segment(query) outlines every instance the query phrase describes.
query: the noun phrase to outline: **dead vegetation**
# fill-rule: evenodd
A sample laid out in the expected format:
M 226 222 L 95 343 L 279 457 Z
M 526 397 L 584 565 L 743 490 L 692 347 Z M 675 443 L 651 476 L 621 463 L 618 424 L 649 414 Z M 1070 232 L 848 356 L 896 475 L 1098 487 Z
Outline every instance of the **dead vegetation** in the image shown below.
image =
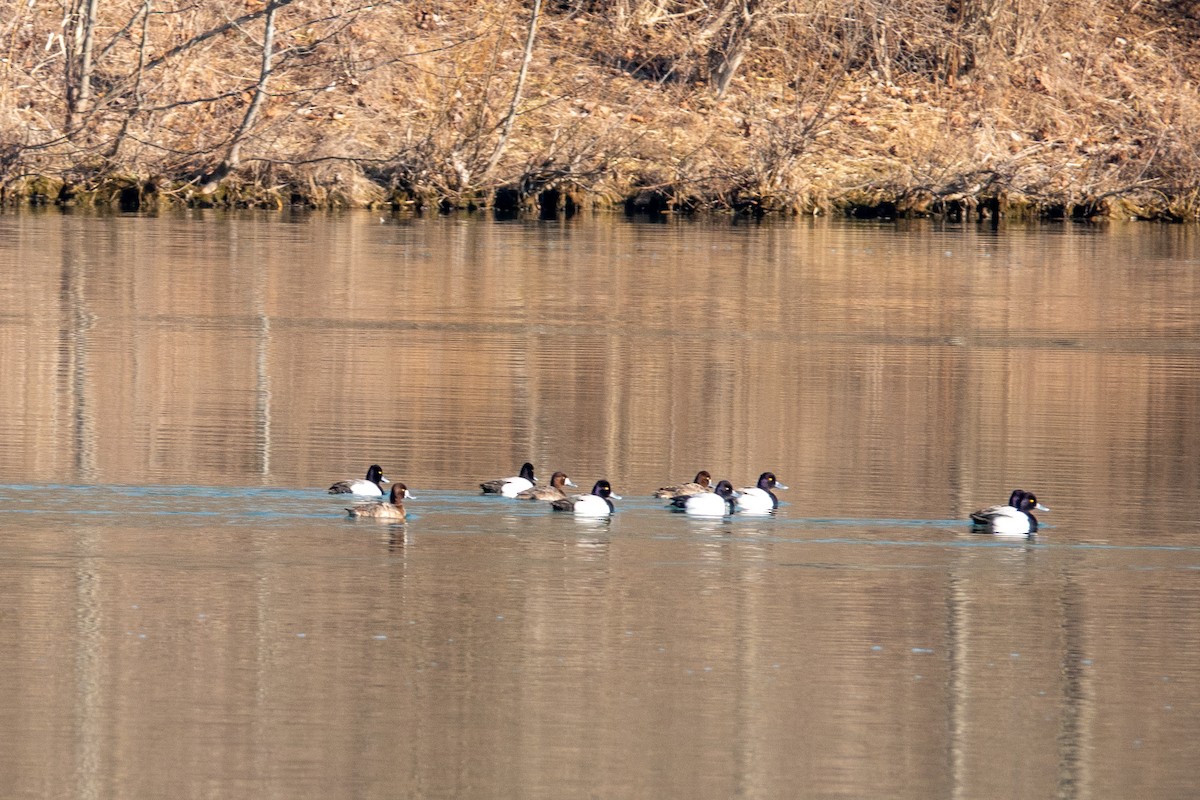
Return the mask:
M 192 4 L 173 0 L 0 0 L 0 191 L 5 202 L 98 203 L 137 209 L 161 204 L 363 206 L 535 209 L 548 213 L 590 205 L 769 212 L 995 217 L 999 214 L 1192 220 L 1200 216 L 1200 4 L 1174 0 L 850 0 L 617 0 L 360 3 L 353 0 L 221 0 Z

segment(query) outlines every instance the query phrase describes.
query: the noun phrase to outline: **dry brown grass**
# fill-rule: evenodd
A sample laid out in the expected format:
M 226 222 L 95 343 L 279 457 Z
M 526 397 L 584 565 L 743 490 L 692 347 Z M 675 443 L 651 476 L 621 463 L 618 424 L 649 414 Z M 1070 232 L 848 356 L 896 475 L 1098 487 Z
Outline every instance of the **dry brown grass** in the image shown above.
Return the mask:
M 418 205 L 452 207 L 619 204 L 650 208 L 728 208 L 760 211 L 971 214 L 983 209 L 1037 214 L 1192 219 L 1200 217 L 1200 95 L 1197 91 L 1200 5 L 1162 0 L 903 0 L 718 0 L 686 4 L 660 0 L 580 0 L 544 6 L 511 133 L 504 134 L 530 19 L 530 5 L 504 0 L 361 5 L 343 0 L 274 0 L 277 25 L 271 72 L 262 79 L 263 2 L 164 3 L 121 0 L 97 4 L 90 99 L 71 105 L 80 69 L 79 20 L 48 4 L 0 0 L 0 182 L 5 200 L 186 202 L 204 204 Z M 258 86 L 267 93 L 227 174 L 222 169 Z M 720 78 L 736 60 L 742 58 L 723 93 Z

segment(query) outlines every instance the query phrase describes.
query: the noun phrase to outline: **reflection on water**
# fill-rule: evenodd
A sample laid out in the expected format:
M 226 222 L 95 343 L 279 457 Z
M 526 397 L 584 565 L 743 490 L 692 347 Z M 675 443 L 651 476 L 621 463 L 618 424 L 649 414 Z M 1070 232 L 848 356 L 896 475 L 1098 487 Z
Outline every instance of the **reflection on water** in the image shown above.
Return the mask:
M 0 217 L 0 727 L 17 734 L 0 754 L 0 783 L 11 797 L 207 796 L 368 797 L 1188 796 L 1200 775 L 1200 590 L 1194 502 L 1200 484 L 1198 250 L 1192 228 L 1042 228 L 993 231 L 933 226 L 639 224 L 608 220 L 534 224 L 337 217 L 281 222 L 270 216 L 93 217 L 48 215 Z M 790 486 L 778 515 L 700 521 L 666 511 L 650 492 L 703 469 L 746 486 L 768 468 Z M 612 520 L 577 520 L 539 505 L 476 495 L 479 480 L 513 472 L 527 458 L 546 476 L 562 467 L 583 487 L 605 476 L 625 498 Z M 350 519 L 322 488 L 375 462 L 417 494 L 407 524 Z M 961 521 L 974 508 L 1002 501 L 1016 484 L 1034 490 L 1054 509 L 1036 542 L 999 542 L 969 533 Z
M 510 473 L 527 458 L 547 473 L 562 465 L 585 482 L 602 475 L 619 480 L 617 491 L 646 492 L 667 480 L 686 480 L 701 465 L 741 485 L 769 467 L 798 487 L 793 498 L 817 516 L 960 516 L 1024 482 L 1069 516 L 1094 526 L 1190 522 L 1162 492 L 1193 494 L 1200 486 L 1195 415 L 1198 367 L 1196 249 L 1189 230 L 900 230 L 826 225 L 724 226 L 591 223 L 502 225 L 443 220 L 387 223 L 366 215 L 283 224 L 258 217 L 96 218 L 39 216 L 3 218 L 3 377 L 0 463 L 17 467 L 18 480 L 276 486 L 318 485 L 379 460 L 388 471 L 445 488 L 469 488 L 482 476 Z M 1138 498 L 1108 509 L 1112 496 Z

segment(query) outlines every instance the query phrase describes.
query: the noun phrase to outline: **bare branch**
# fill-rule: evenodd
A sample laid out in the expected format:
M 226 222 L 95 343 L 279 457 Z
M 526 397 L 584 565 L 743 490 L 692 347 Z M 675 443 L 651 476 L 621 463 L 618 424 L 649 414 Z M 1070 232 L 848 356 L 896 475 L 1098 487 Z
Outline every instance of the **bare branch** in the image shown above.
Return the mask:
M 142 99 L 142 78 L 147 55 L 148 39 L 148 27 L 150 16 L 152 0 L 144 0 L 141 10 L 142 25 L 138 56 L 138 65 L 135 73 L 136 78 L 132 93 L 134 100 L 134 106 L 127 111 L 119 131 L 110 150 L 109 157 L 113 159 L 117 157 L 128 134 L 130 124 L 141 109 Z M 130 26 L 132 22 L 136 16 L 130 20 Z
M 497 165 L 508 142 L 517 113 L 532 56 L 538 22 L 541 10 L 542 0 L 534 0 L 530 18 L 522 63 L 519 71 L 510 106 L 502 126 L 500 135 L 492 154 L 484 168 L 481 178 L 485 179 Z
M 142 75 L 161 66 L 181 54 L 213 38 L 241 27 L 283 7 L 291 4 L 297 0 L 271 0 L 265 8 L 239 16 L 235 19 L 209 29 L 170 49 L 159 56 L 146 62 L 134 75 L 130 75 L 115 83 L 102 100 L 93 108 L 93 112 L 122 96 L 129 90 L 131 84 L 136 83 Z
M 256 122 L 267 92 L 267 84 L 271 76 L 275 34 L 275 20 L 278 9 L 293 0 L 268 0 L 264 24 L 260 71 L 253 98 L 237 130 L 231 140 L 225 158 L 218 168 L 204 180 L 201 192 L 211 193 L 224 177 L 239 166 L 241 147 Z

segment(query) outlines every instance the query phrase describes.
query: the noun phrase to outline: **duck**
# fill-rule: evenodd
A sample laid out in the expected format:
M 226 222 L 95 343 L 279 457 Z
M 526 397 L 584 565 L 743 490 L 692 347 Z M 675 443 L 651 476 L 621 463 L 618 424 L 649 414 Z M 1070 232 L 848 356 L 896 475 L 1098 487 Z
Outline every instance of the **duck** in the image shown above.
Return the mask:
M 709 471 L 701 470 L 696 475 L 693 481 L 678 485 L 662 487 L 657 490 L 654 496 L 661 499 L 671 499 L 712 492 L 711 477 Z
M 578 516 L 595 517 L 608 516 L 616 510 L 611 500 L 622 498 L 613 493 L 612 486 L 608 480 L 602 479 L 595 483 L 590 494 L 576 495 L 552 501 L 550 505 L 553 510 L 560 511 L 572 512 Z
M 388 501 L 363 504 L 345 509 L 351 518 L 405 519 L 406 515 L 403 499 L 409 499 L 413 498 L 404 483 L 394 483 L 391 488 Z
M 379 497 L 383 496 L 382 484 L 390 481 L 383 475 L 381 467 L 377 464 L 372 464 L 367 470 L 365 479 L 354 479 L 339 481 L 329 487 L 328 493 L 333 494 L 355 494 L 353 495 Z
M 692 495 L 679 495 L 673 498 L 670 505 L 671 508 L 694 516 L 719 517 L 734 513 L 737 495 L 731 482 L 727 480 L 722 480 L 717 483 L 714 492 L 704 492 Z
M 563 472 L 557 471 L 552 474 L 549 486 L 534 486 L 515 495 L 516 499 L 549 501 L 563 499 L 568 496 L 563 488 L 566 486 L 577 488 L 577 485 Z
M 1038 522 L 1032 511 L 1049 511 L 1050 509 L 1040 503 L 1034 494 L 1021 489 L 1014 489 L 1007 505 L 998 505 L 976 511 L 970 515 L 973 527 L 994 535 L 1009 536 L 1031 536 L 1038 531 Z
M 788 487 L 778 481 L 774 473 L 770 472 L 764 472 L 760 476 L 755 487 L 742 488 L 735 501 L 737 510 L 741 512 L 760 513 L 771 512 L 778 508 L 779 500 L 772 490 L 777 489 L 787 489 Z
M 526 462 L 522 466 L 517 476 L 486 481 L 480 484 L 483 494 L 500 494 L 506 497 L 514 497 L 519 493 L 533 487 L 536 483 L 533 464 Z

